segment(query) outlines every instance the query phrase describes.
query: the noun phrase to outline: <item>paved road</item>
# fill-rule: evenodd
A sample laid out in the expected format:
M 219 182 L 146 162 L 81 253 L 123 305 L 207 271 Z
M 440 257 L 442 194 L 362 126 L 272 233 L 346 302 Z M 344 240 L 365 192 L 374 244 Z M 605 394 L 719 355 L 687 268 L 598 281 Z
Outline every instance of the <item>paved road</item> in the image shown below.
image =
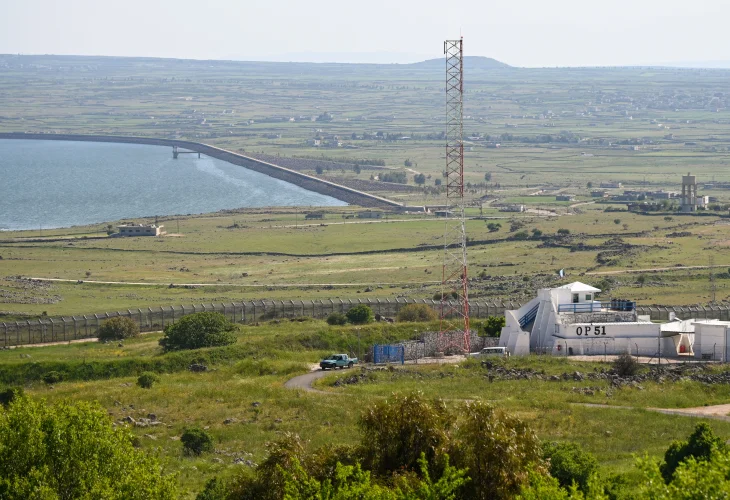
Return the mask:
M 333 371 L 316 370 L 306 374 L 295 377 L 285 382 L 284 387 L 291 389 L 301 389 L 310 392 L 325 393 L 325 392 L 313 388 L 312 385 L 314 381 L 327 375 L 333 373 Z
M 704 266 L 706 265 L 688 266 L 662 267 L 638 269 L 628 269 L 612 271 L 590 272 L 584 273 L 587 275 L 609 275 L 633 273 L 649 272 L 682 270 L 701 269 L 707 269 L 711 267 L 716 268 L 724 268 L 728 267 L 728 264 L 722 264 L 724 265 Z

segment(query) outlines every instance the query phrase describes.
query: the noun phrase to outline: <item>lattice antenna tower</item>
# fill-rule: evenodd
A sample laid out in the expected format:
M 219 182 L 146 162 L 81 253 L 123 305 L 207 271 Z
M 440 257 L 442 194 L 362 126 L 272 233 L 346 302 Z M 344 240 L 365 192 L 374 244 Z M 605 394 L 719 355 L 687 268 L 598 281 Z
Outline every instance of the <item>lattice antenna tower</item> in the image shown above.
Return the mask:
M 441 323 L 439 337 L 439 349 L 443 352 L 470 353 L 469 307 L 468 296 L 466 237 L 465 226 L 464 171 L 463 122 L 463 38 L 458 40 L 448 40 L 444 42 L 444 51 L 446 58 L 446 189 L 447 204 L 454 215 L 446 214 L 444 237 L 443 265 L 441 295 Z

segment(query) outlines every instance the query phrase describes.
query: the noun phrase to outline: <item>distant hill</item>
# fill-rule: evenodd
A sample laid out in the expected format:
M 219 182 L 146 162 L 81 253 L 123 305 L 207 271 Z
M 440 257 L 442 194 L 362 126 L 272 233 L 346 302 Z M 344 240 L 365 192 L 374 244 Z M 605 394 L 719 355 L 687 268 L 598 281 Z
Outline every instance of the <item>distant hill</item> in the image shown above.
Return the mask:
M 465 56 L 464 61 L 465 71 L 478 70 L 484 70 L 506 68 L 511 68 L 511 66 L 491 58 L 482 56 Z M 445 63 L 445 58 L 437 58 L 415 63 L 404 65 L 411 68 L 426 69 L 443 70 Z

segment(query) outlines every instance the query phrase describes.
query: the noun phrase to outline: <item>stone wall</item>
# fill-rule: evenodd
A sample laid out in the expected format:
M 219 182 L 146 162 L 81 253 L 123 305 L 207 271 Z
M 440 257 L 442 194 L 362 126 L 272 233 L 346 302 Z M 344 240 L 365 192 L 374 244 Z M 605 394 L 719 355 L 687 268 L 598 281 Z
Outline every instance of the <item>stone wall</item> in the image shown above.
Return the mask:
M 414 340 L 395 343 L 394 345 L 404 345 L 404 360 L 413 360 L 428 357 L 435 357 L 440 351 L 440 347 L 438 342 L 439 332 L 425 332 L 420 335 L 420 340 Z M 497 347 L 499 342 L 499 337 L 481 337 L 477 335 L 476 331 L 471 330 L 471 352 L 477 352 L 486 347 Z M 367 361 L 372 361 L 372 346 L 368 352 Z M 459 340 L 460 335 L 454 335 L 454 341 Z

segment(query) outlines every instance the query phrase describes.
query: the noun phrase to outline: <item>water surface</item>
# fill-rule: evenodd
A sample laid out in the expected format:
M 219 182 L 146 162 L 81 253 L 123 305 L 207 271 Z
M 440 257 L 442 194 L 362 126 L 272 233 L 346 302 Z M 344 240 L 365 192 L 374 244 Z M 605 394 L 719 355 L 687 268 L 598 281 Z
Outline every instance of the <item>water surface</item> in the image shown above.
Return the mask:
M 245 207 L 288 206 L 342 206 L 346 203 L 331 197 L 309 191 L 292 184 L 216 159 L 194 155 L 180 155 L 179 159 L 173 161 L 171 147 L 108 143 L 9 139 L 0 141 L 0 230 L 14 230 L 64 227 L 158 215 L 193 214 Z

